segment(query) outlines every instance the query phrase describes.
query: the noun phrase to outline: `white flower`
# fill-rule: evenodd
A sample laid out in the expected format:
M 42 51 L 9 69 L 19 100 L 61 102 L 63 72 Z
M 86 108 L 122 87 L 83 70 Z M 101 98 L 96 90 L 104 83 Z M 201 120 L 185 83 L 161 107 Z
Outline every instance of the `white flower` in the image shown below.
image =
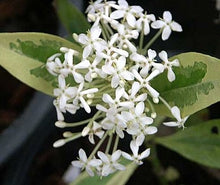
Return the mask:
M 89 162 L 88 159 L 84 150 L 82 149 L 80 149 L 79 152 L 79 160 L 72 161 L 72 165 L 82 169 L 85 168 L 87 172 L 90 176 L 94 176 L 94 171 L 93 173 L 92 167 L 97 167 L 101 165 L 102 163 L 102 161 L 98 159 L 91 159 Z
M 110 75 L 112 75 L 111 84 L 112 88 L 115 88 L 119 86 L 119 85 L 123 87 L 125 83 L 125 80 L 132 81 L 130 80 L 134 80 L 134 76 L 131 72 L 127 71 L 125 67 L 126 65 L 126 58 L 124 56 L 120 56 L 114 63 L 116 64 L 115 67 L 113 67 L 110 65 L 104 65 L 102 68 L 102 70 L 106 73 Z
M 83 129 L 82 134 L 84 136 L 88 134 L 89 136 L 89 141 L 93 144 L 95 144 L 94 135 L 95 135 L 101 139 L 103 136 L 105 132 L 100 128 L 102 128 L 101 125 L 94 121 L 93 124 L 92 128 L 86 127 Z
M 117 88 L 115 92 L 115 99 L 111 99 L 113 98 L 108 94 L 103 94 L 103 98 L 102 98 L 104 102 L 108 104 L 110 108 L 111 107 L 113 108 L 124 107 L 129 108 L 133 107 L 133 103 L 128 101 L 120 101 L 120 100 L 124 93 L 124 89 L 122 88 Z
M 125 18 L 126 20 L 129 25 L 129 26 L 134 27 L 135 27 L 136 21 L 135 15 L 140 13 L 144 11 L 143 10 L 140 6 L 129 6 L 126 0 L 118 0 L 118 2 L 119 6 L 115 5 L 116 6 L 112 6 L 117 9 L 117 10 L 111 13 L 110 18 L 114 19 L 118 19 L 126 17 Z
M 66 84 L 65 77 L 63 75 L 59 75 L 58 78 L 58 82 L 59 88 L 54 89 L 54 96 L 59 97 L 59 105 L 60 109 L 64 109 L 65 105 L 66 107 L 66 102 L 70 99 L 76 96 L 75 89 L 76 91 L 76 87 L 70 87 L 66 86 Z
M 130 40 L 133 39 L 137 39 L 139 34 L 137 30 L 132 30 L 127 27 L 126 26 L 122 24 L 118 24 L 116 27 L 116 28 L 118 32 L 117 34 L 116 32 L 118 43 L 119 43 L 118 46 L 120 48 L 127 49 L 128 47 L 131 52 L 136 52 L 137 50 L 137 48 L 132 44 Z
M 140 75 L 136 70 L 132 70 L 132 72 L 137 80 L 140 82 L 141 87 L 143 87 L 147 89 L 152 97 L 154 98 L 158 98 L 159 97 L 159 93 L 154 89 L 150 86 L 149 81 L 151 80 L 159 74 L 160 74 L 160 71 L 156 69 L 157 70 L 152 71 L 150 74 L 150 75 L 143 79 Z
M 47 59 L 46 67 L 47 69 L 52 75 L 57 76 L 59 73 L 60 75 L 60 70 L 63 66 L 60 59 L 59 60 L 59 55 L 60 57 L 61 53 L 57 53 L 53 55 Z
M 98 26 L 93 26 L 90 30 L 87 35 L 83 34 L 80 34 L 78 37 L 78 42 L 85 46 L 84 50 L 83 51 L 83 57 L 84 59 L 88 57 L 94 50 L 96 51 L 100 51 L 102 50 L 102 46 L 105 42 L 100 38 L 99 38 L 101 34 L 102 31 L 100 27 Z
M 117 170 L 125 170 L 125 166 L 124 166 L 117 162 L 119 159 L 121 155 L 121 151 L 119 150 L 118 150 L 114 152 L 111 156 L 107 155 L 104 153 L 100 151 L 99 150 L 97 154 L 102 161 L 103 165 L 101 169 L 101 176 L 107 176 L 112 173 L 116 171 Z
M 167 76 L 169 81 L 171 82 L 175 80 L 175 74 L 172 69 L 172 66 L 180 66 L 178 59 L 172 60 L 174 61 L 170 61 L 169 62 L 167 53 L 166 51 L 162 51 L 159 53 L 159 57 L 164 61 L 164 68 L 168 70 Z
M 171 108 L 171 112 L 172 114 L 177 120 L 178 121 L 174 122 L 175 121 L 167 122 L 162 123 L 167 126 L 174 127 L 178 126 L 179 127 L 183 127 L 184 129 L 184 124 L 188 118 L 190 116 L 187 116 L 183 118 L 181 118 L 180 111 L 178 107 L 176 106 L 175 106 Z
M 140 154 L 138 154 L 138 152 L 140 144 L 137 144 L 137 142 L 133 140 L 133 141 L 130 142 L 130 147 L 133 153 L 133 155 L 131 155 L 125 152 L 122 152 L 123 157 L 129 160 L 133 161 L 137 164 L 139 165 L 143 164 L 142 160 L 145 158 L 147 158 L 150 154 L 150 150 L 149 148 L 144 151 Z
M 134 103 L 136 102 L 145 101 L 147 97 L 147 93 L 144 93 L 139 95 L 137 94 L 140 89 L 141 88 L 139 83 L 138 82 L 134 82 L 132 85 L 132 87 L 129 91 L 129 93 L 128 95 L 125 91 L 125 94 L 123 96 L 129 101 Z
M 158 20 L 152 23 L 151 26 L 155 29 L 161 29 L 161 28 L 163 29 L 162 36 L 162 40 L 167 40 L 169 37 L 172 31 L 181 32 L 182 32 L 182 28 L 181 25 L 176 22 L 172 20 L 172 16 L 170 12 L 169 11 L 165 11 L 163 14 L 163 18 L 162 20 Z
M 155 21 L 155 16 L 152 14 L 147 14 L 147 11 L 144 15 L 143 13 L 139 14 L 140 18 L 137 20 L 136 24 L 137 28 L 141 31 L 143 28 L 144 34 L 145 35 L 146 35 L 150 33 L 150 28 L 149 24 L 151 21 Z
M 106 61 L 105 62 L 111 65 L 118 57 L 119 56 L 129 57 L 128 56 L 128 52 L 122 49 L 116 47 L 113 45 L 117 42 L 118 36 L 118 34 L 114 34 L 111 38 L 107 45 L 104 48 L 102 52 L 97 52 L 96 54 L 101 57 L 106 59 Z
M 88 64 L 89 62 L 88 70 L 89 70 L 87 74 L 85 75 L 85 79 L 89 82 L 91 82 L 94 78 L 98 77 L 98 74 L 101 78 L 105 78 L 106 76 L 105 72 L 104 74 L 102 70 L 97 67 L 97 65 L 101 62 L 102 58 L 101 58 L 97 56 L 96 56 L 92 63 L 90 63 L 87 59 Z
M 78 101 L 82 102 L 81 103 L 81 107 L 82 106 L 88 114 L 89 112 L 90 114 L 91 110 L 88 104 L 85 100 L 83 96 L 86 95 L 92 94 L 98 91 L 98 89 L 97 88 L 93 88 L 82 91 L 84 86 L 84 82 L 80 84 L 77 90 L 77 87 L 75 91 L 76 95 L 73 101 L 74 106 L 75 105 L 78 105 Z

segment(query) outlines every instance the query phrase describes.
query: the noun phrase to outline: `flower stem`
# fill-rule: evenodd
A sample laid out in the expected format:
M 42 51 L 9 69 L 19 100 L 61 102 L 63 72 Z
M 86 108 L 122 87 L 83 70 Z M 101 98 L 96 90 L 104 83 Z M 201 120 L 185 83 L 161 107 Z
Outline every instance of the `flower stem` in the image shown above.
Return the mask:
M 139 48 L 141 51 L 143 47 L 144 35 L 144 23 L 142 23 L 142 28 L 139 42 Z
M 112 151 L 113 154 L 117 149 L 119 141 L 119 136 L 117 134 L 115 141 L 113 149 L 113 153 Z
M 112 132 L 109 137 L 108 143 L 106 148 L 105 153 L 108 154 L 111 146 L 113 136 Z
M 163 99 L 160 95 L 159 98 L 166 107 L 170 110 L 171 110 L 171 107 L 170 106 L 165 99 Z
M 102 138 L 97 144 L 95 148 L 93 150 L 88 159 L 88 161 L 92 159 L 97 151 L 100 147 L 106 138 L 108 134 L 108 131 L 106 131 L 104 136 Z
M 69 137 L 66 139 L 65 140 L 66 143 L 72 141 L 81 137 L 82 137 L 82 135 L 80 131 L 78 134 L 73 134 L 73 136 L 71 137 Z
M 160 29 L 156 34 L 146 45 L 143 50 L 144 52 L 144 54 L 146 54 L 148 49 L 149 49 L 149 48 L 161 34 L 163 29 Z

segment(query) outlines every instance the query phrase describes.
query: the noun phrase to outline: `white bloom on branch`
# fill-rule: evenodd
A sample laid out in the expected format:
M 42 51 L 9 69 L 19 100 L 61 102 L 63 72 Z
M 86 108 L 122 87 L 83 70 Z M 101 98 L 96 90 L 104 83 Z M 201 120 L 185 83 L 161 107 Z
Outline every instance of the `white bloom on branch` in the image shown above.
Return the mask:
M 136 25 L 139 31 L 143 31 L 142 30 L 144 31 L 144 35 L 146 35 L 150 33 L 150 27 L 149 23 L 153 21 L 155 21 L 155 17 L 154 14 L 147 14 L 147 11 L 144 15 L 143 13 L 139 14 L 140 18 L 137 20 Z
M 150 150 L 149 148 L 144 151 L 140 154 L 139 153 L 138 155 L 139 147 L 141 144 L 136 142 L 136 140 L 135 142 L 134 140 L 130 142 L 130 147 L 132 151 L 133 155 L 131 155 L 125 152 L 122 152 L 123 157 L 129 160 L 133 161 L 137 164 L 139 165 L 143 164 L 142 160 L 145 158 L 147 158 L 150 154 Z
M 116 171 L 117 170 L 125 170 L 125 166 L 121 165 L 123 164 L 118 163 L 118 161 L 121 155 L 121 151 L 119 150 L 116 151 L 110 156 L 100 151 L 99 150 L 97 154 L 101 160 L 103 164 L 102 168 L 101 169 L 101 176 L 107 176 L 112 173 Z
M 83 45 L 85 46 L 83 52 L 83 57 L 84 59 L 88 57 L 94 51 L 101 51 L 102 49 L 102 45 L 105 43 L 100 37 L 102 31 L 100 27 L 98 26 L 94 26 L 89 30 L 86 36 L 86 34 L 80 34 L 77 41 Z
M 169 11 L 165 11 L 163 14 L 163 19 L 159 20 L 156 21 L 151 24 L 151 26 L 155 29 L 163 29 L 162 34 L 162 40 L 167 40 L 169 38 L 172 31 L 181 32 L 182 32 L 182 28 L 180 24 L 172 20 L 172 16 L 170 12 Z
M 158 98 L 159 96 L 159 91 L 158 93 L 155 89 L 151 87 L 149 82 L 155 77 L 160 74 L 160 71 L 159 70 L 155 70 L 150 73 L 149 76 L 145 77 L 147 78 L 142 78 L 140 74 L 135 70 L 132 70 L 132 72 L 137 80 L 140 82 L 141 87 L 143 87 L 147 89 L 152 97 L 154 98 Z
M 107 74 L 112 75 L 111 83 L 111 87 L 113 88 L 117 88 L 119 86 L 123 87 L 127 79 L 127 81 L 129 81 L 134 80 L 134 76 L 130 71 L 126 70 L 125 65 L 126 67 L 126 58 L 124 56 L 120 56 L 117 60 L 115 60 L 114 64 L 116 64 L 115 67 L 114 67 L 110 65 L 104 65 L 102 68 L 103 71 Z
M 84 150 L 82 149 L 80 149 L 79 152 L 79 160 L 72 161 L 72 165 L 82 169 L 85 168 L 87 172 L 90 176 L 94 176 L 94 173 L 92 169 L 93 167 L 97 167 L 101 165 L 102 163 L 102 161 L 98 159 L 92 159 L 88 161 L 87 155 L 86 154 Z
M 183 118 L 181 118 L 180 111 L 178 107 L 176 106 L 175 106 L 171 108 L 171 112 L 172 114 L 177 120 L 178 121 L 174 122 L 175 121 L 167 122 L 162 123 L 167 126 L 174 127 L 178 126 L 179 127 L 183 127 L 183 128 L 185 127 L 184 124 L 188 118 L 190 116 L 187 116 Z
M 143 11 L 143 9 L 139 6 L 129 6 L 126 0 L 119 0 L 118 3 L 120 5 L 115 5 L 111 6 L 115 8 L 116 9 L 118 9 L 111 13 L 110 17 L 113 19 L 116 19 L 125 18 L 130 27 L 135 27 L 136 21 L 135 15 L 138 14 L 142 13 Z
M 78 88 L 75 89 L 75 94 L 76 94 L 74 99 L 73 102 L 74 105 L 78 105 L 79 100 L 81 104 L 81 105 L 85 110 L 88 113 L 92 112 L 91 111 L 91 109 L 89 105 L 86 101 L 83 96 L 93 94 L 99 91 L 98 90 L 97 88 L 93 88 L 85 90 L 83 90 L 84 84 L 84 82 L 80 84 Z
M 159 53 L 159 57 L 163 60 L 164 64 L 164 68 L 168 70 L 168 72 L 167 76 L 169 81 L 171 82 L 175 80 L 175 74 L 172 69 L 172 66 L 176 66 L 176 67 L 180 66 L 178 59 L 172 60 L 174 61 L 170 61 L 169 62 L 167 53 L 166 51 L 162 51 Z

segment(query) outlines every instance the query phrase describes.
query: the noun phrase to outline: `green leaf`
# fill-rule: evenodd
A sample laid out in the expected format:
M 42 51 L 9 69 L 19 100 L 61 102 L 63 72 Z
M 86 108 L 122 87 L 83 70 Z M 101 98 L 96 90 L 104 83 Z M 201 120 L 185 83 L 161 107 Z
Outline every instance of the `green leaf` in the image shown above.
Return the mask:
M 21 81 L 37 90 L 45 93 L 52 96 L 54 87 L 56 84 L 56 78 L 47 72 L 45 68 L 45 64 L 47 60 L 47 58 L 54 54 L 59 52 L 59 48 L 63 46 L 71 48 L 79 51 L 82 49 L 74 44 L 68 41 L 57 36 L 41 33 L 0 33 L 0 66 L 1 66 L 14 76 Z
M 170 149 L 191 160 L 204 165 L 215 168 L 220 168 L 220 119 L 216 120 L 213 120 L 201 123 L 191 127 L 187 128 L 184 130 L 180 131 L 173 135 L 165 137 L 158 138 L 157 137 L 156 142 Z
M 113 174 L 106 177 L 103 177 L 101 178 L 97 176 L 91 177 L 85 172 L 84 172 L 70 185 L 92 185 L 90 184 L 99 185 L 123 185 L 127 182 L 130 177 L 134 172 L 137 167 L 137 165 L 126 160 L 126 163 L 124 163 L 126 166 L 126 170 L 117 172 Z
M 162 74 L 153 80 L 152 81 L 152 86 L 160 92 L 160 95 L 172 106 L 176 105 L 181 108 L 181 112 L 183 117 L 194 113 L 209 106 L 210 105 L 219 101 L 220 99 L 220 60 L 216 58 L 206 55 L 198 53 L 191 52 L 185 53 L 172 57 L 171 60 L 176 59 L 180 60 L 181 67 L 174 67 L 174 71 L 176 75 L 176 80 L 173 82 L 169 82 L 167 79 L 167 74 L 166 72 Z M 161 104 L 155 106 L 158 114 L 165 115 L 169 115 L 169 112 L 165 106 Z
M 57 12 L 60 19 L 71 36 L 74 33 L 80 34 L 81 33 L 85 33 L 90 27 L 90 25 L 83 14 L 71 3 L 67 0 L 55 0 Z

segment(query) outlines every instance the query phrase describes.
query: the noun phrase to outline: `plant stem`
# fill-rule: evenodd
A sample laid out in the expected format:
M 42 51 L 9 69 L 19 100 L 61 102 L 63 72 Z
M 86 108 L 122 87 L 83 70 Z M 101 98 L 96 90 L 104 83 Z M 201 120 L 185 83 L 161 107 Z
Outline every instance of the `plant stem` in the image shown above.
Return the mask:
M 146 54 L 148 49 L 149 49 L 149 48 L 161 34 L 163 29 L 160 29 L 156 34 L 146 45 L 143 50 L 144 50 L 144 54 Z
M 75 133 L 73 136 L 66 139 L 65 140 L 66 143 L 79 138 L 83 136 L 82 135 L 80 131 L 79 133 L 75 135 Z
M 93 150 L 88 159 L 88 161 L 92 159 L 97 151 L 100 147 L 106 138 L 108 134 L 108 132 L 107 130 L 105 134 L 99 142 L 98 142 L 96 146 Z
M 113 149 L 113 153 L 112 151 L 113 154 L 116 150 L 118 146 L 119 140 L 119 136 L 117 134 L 115 141 Z
M 105 153 L 108 154 L 111 146 L 113 136 L 112 132 L 109 137 L 108 143 L 106 148 Z
M 159 98 L 166 107 L 170 110 L 171 110 L 171 107 L 170 106 L 165 99 L 163 99 L 160 95 Z
M 143 47 L 144 35 L 144 23 L 142 23 L 142 28 L 140 38 L 139 44 L 139 48 L 141 51 Z

